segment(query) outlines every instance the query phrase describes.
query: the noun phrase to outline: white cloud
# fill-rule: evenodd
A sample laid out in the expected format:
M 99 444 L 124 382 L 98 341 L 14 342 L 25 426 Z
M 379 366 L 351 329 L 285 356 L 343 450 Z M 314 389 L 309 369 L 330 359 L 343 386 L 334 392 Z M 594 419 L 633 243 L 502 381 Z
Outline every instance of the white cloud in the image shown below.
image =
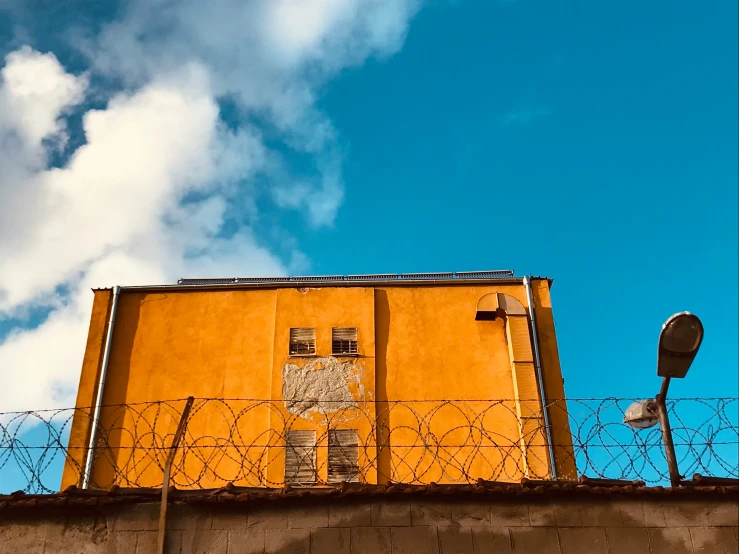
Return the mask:
M 502 119 L 503 124 L 508 125 L 529 125 L 535 120 L 550 115 L 549 109 L 545 108 L 536 108 L 532 109 L 527 109 L 507 112 Z
M 316 87 L 345 67 L 361 63 L 369 56 L 387 56 L 397 51 L 405 38 L 408 22 L 418 8 L 419 0 L 262 0 L 258 1 L 228 0 L 205 2 L 198 0 L 133 0 L 125 17 L 120 21 L 107 27 L 98 39 L 87 46 L 97 70 L 123 79 L 129 83 L 142 83 L 183 63 L 195 60 L 202 62 L 211 72 L 214 94 L 233 94 L 244 110 L 266 112 L 285 132 L 299 136 L 323 136 L 331 125 L 314 107 Z
M 227 273 L 282 274 L 286 269 L 274 255 L 257 245 L 247 227 L 230 239 L 216 239 L 227 203 L 224 193 L 235 178 L 246 178 L 261 162 L 261 142 L 246 130 L 233 134 L 219 124 L 217 107 L 202 78 L 196 71 L 187 87 L 174 86 L 171 82 L 152 83 L 135 93 L 113 96 L 105 110 L 89 110 L 84 116 L 83 125 L 87 142 L 75 152 L 63 168 L 44 169 L 27 175 L 28 180 L 11 183 L 15 188 L 34 187 L 43 202 L 43 209 L 25 215 L 23 224 L 0 240 L 1 308 L 8 313 L 30 302 L 60 302 L 50 295 L 60 283 L 72 284 L 72 290 L 39 328 L 11 334 L 0 346 L 0 365 L 6 384 L 0 392 L 0 403 L 4 409 L 72 404 L 87 331 L 92 287 L 120 283 L 128 285 L 169 282 L 177 275 Z M 203 201 L 182 205 L 178 199 L 195 190 L 212 194 Z M 49 135 L 37 135 L 36 143 L 27 142 L 30 149 Z M 46 125 L 53 133 L 58 128 Z
M 83 100 L 87 82 L 86 78 L 74 76 L 66 73 L 53 54 L 42 54 L 26 46 L 7 55 L 5 66 L 0 73 L 3 83 L 3 88 L 0 94 L 0 130 L 15 129 L 20 140 L 27 146 L 39 147 L 42 139 L 54 137 L 63 142 L 66 138 L 64 131 L 64 121 L 60 117 L 69 107 L 79 104 Z
M 0 238 L 0 273 L 5 275 L 0 287 L 4 292 L 0 307 L 7 310 L 30 301 L 38 295 L 75 276 L 81 268 L 113 249 L 122 248 L 159 237 L 158 246 L 171 257 L 182 256 L 165 237 L 163 219 L 170 219 L 170 230 L 181 209 L 178 200 L 193 190 L 209 192 L 227 185 L 234 176 L 249 177 L 255 157 L 237 156 L 234 151 L 245 139 L 220 129 L 218 119 L 218 109 L 202 75 L 195 70 L 186 85 L 154 82 L 132 94 L 121 94 L 112 98 L 105 110 L 90 110 L 84 115 L 83 126 L 87 142 L 72 155 L 65 167 L 40 171 L 33 176 L 33 185 L 44 199 L 44 210 L 27 216 L 25 227 L 34 235 L 19 248 L 14 237 Z M 211 213 L 210 228 L 198 228 L 199 240 L 214 235 L 220 226 L 220 213 Z M 190 220 L 184 219 L 179 226 L 189 226 Z
M 274 196 L 278 204 L 306 211 L 313 226 L 331 225 L 343 198 L 340 159 L 332 146 L 336 135 L 331 122 L 315 106 L 316 89 L 343 68 L 361 63 L 369 56 L 385 57 L 399 50 L 405 38 L 409 21 L 420 5 L 420 0 L 266 0 L 262 1 L 224 0 L 214 3 L 197 0 L 164 1 L 134 0 L 125 19 L 106 28 L 99 39 L 87 48 L 97 70 L 132 84 L 141 83 L 191 60 L 199 60 L 209 69 L 214 95 L 230 95 L 245 115 L 265 115 L 282 133 L 286 144 L 298 151 L 312 153 L 318 158 L 319 174 L 311 181 L 301 180 L 298 189 L 284 184 L 280 188 L 301 200 L 284 203 L 284 194 Z
M 19 248 L 24 246 L 19 235 L 25 229 L 25 217 L 30 212 L 37 213 L 43 208 L 43 200 L 38 189 L 35 173 L 46 166 L 47 146 L 63 146 L 67 139 L 63 114 L 83 100 L 87 82 L 86 77 L 77 77 L 66 73 L 53 54 L 41 54 L 27 47 L 23 47 L 7 56 L 5 65 L 0 72 L 0 241 L 14 241 Z
M 330 225 L 344 197 L 335 130 L 327 117 L 316 108 L 316 91 L 340 70 L 372 56 L 388 56 L 401 47 L 409 20 L 417 8 L 416 0 L 282 0 L 202 2 L 198 0 L 131 0 L 123 17 L 83 44 L 90 61 L 89 72 L 79 76 L 66 71 L 54 55 L 23 47 L 6 58 L 0 82 L 0 315 L 22 317 L 30 305 L 52 306 L 50 316 L 36 328 L 13 331 L 0 342 L 0 370 L 5 380 L 0 396 L 3 409 L 42 408 L 73 403 L 89 319 L 92 287 L 168 282 L 182 276 L 285 274 L 287 268 L 272 249 L 258 243 L 251 228 L 241 219 L 239 228 L 223 234 L 224 219 L 234 206 L 254 206 L 257 195 L 269 195 L 277 207 L 299 210 L 312 225 Z M 83 145 L 64 156 L 61 167 L 49 167 L 49 154 L 66 146 L 66 115 L 83 104 L 86 93 L 99 99 L 104 89 L 89 90 L 88 74 L 123 87 L 105 97 L 102 109 L 82 108 Z M 317 175 L 293 175 L 266 146 L 254 120 L 292 149 L 314 158 Z M 227 127 L 220 118 L 218 98 L 228 96 L 238 105 L 238 125 Z M 307 258 L 287 239 L 289 265 L 305 271 Z M 253 177 L 261 172 L 274 185 L 262 189 Z

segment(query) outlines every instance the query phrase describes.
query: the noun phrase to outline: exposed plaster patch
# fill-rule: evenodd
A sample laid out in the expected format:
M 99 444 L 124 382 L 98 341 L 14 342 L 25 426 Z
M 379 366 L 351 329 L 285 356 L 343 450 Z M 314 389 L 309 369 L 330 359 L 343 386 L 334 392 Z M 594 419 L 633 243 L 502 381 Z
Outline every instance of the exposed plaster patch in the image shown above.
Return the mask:
M 361 384 L 362 368 L 351 361 L 339 362 L 335 357 L 324 357 L 311 360 L 301 367 L 294 363 L 286 363 L 283 367 L 283 395 L 286 409 L 291 413 L 309 419 L 312 414 L 326 414 L 343 410 L 358 408 L 357 401 L 364 401 L 364 388 Z M 351 393 L 356 390 L 357 398 Z

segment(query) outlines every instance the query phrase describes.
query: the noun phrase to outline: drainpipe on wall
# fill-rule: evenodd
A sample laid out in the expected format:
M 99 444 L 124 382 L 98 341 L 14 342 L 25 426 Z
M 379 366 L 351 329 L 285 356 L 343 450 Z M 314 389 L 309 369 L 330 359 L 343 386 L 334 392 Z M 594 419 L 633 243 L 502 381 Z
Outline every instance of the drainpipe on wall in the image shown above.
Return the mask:
M 534 352 L 535 369 L 537 378 L 542 406 L 542 410 L 547 440 L 550 464 L 551 476 L 553 480 L 557 480 L 557 474 L 554 451 L 552 440 L 551 426 L 549 420 L 547 401 L 545 390 L 539 345 L 538 333 L 531 287 L 531 276 L 523 276 L 523 282 L 525 286 L 532 331 L 532 340 Z
M 92 427 L 89 440 L 82 486 L 83 490 L 88 488 L 91 475 L 94 455 L 94 448 L 102 403 L 105 383 L 110 354 L 111 345 L 118 299 L 120 291 L 120 286 L 113 286 L 113 294 L 111 310 L 109 318 L 99 382 L 98 387 L 93 414 Z

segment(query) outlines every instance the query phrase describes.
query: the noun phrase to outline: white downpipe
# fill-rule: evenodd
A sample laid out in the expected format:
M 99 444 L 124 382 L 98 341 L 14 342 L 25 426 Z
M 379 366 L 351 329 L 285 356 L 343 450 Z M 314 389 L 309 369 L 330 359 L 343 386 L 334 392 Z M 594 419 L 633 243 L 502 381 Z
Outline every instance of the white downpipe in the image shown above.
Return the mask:
M 118 299 L 120 291 L 120 286 L 113 286 L 113 294 L 112 303 L 105 343 L 100 375 L 94 409 L 92 423 L 92 429 L 90 435 L 88 446 L 88 450 L 85 462 L 85 468 L 82 485 L 83 490 L 88 488 L 92 470 L 94 454 L 94 448 L 102 403 L 105 383 L 110 354 L 111 345 Z
M 551 428 L 549 420 L 548 409 L 543 376 L 539 346 L 538 333 L 531 287 L 531 280 L 529 276 L 524 276 L 523 281 L 525 286 L 532 331 L 532 339 L 536 374 L 542 406 L 542 410 L 543 416 L 549 455 L 551 475 L 553 480 L 557 480 L 557 472 L 555 462 L 555 457 L 552 442 Z

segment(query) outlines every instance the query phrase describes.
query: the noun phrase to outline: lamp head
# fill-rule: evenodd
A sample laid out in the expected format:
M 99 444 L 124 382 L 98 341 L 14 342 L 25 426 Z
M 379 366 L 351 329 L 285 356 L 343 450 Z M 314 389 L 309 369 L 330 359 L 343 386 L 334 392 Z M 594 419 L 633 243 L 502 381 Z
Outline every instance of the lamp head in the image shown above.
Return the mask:
M 700 347 L 704 334 L 703 325 L 698 317 L 688 312 L 681 312 L 670 317 L 663 326 L 659 337 L 658 354 L 658 363 L 657 372 L 660 377 L 681 378 L 685 377 Z
M 624 423 L 635 429 L 643 429 L 650 428 L 658 423 L 657 408 L 653 400 L 635 402 L 629 406 L 625 412 L 624 419 Z

